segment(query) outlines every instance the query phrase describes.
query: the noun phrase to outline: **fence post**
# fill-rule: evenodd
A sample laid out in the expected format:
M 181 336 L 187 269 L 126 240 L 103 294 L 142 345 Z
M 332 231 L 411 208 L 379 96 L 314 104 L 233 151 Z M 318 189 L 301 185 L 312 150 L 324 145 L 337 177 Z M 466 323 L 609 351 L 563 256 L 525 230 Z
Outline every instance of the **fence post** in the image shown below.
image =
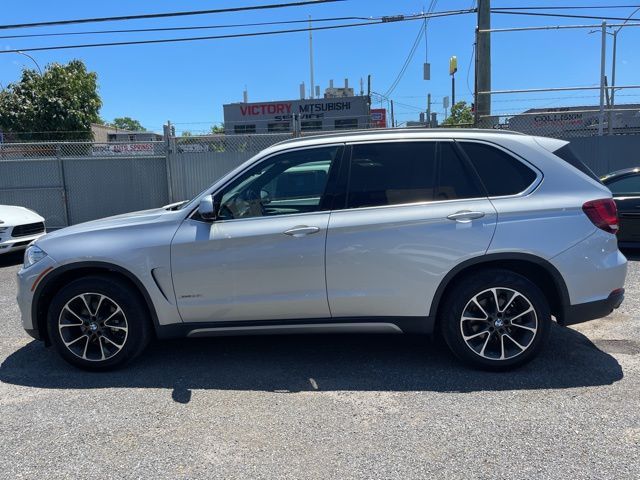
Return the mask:
M 56 160 L 58 165 L 58 169 L 61 181 L 62 192 L 62 196 L 64 208 L 65 222 L 67 227 L 71 225 L 70 221 L 69 206 L 68 198 L 64 165 L 62 158 L 61 152 L 61 148 L 60 144 L 56 144 Z
M 601 61 L 600 84 L 599 118 L 598 123 L 598 136 L 602 136 L 603 134 L 605 113 L 604 115 L 605 91 L 606 85 L 605 81 L 606 55 L 606 45 L 607 25 L 605 20 L 603 20 L 601 30 Z
M 167 124 L 163 126 L 164 141 L 165 155 L 165 162 L 167 178 L 167 184 L 169 203 L 172 203 L 176 201 L 174 197 L 172 184 L 173 180 L 172 176 L 171 155 L 172 150 L 171 147 L 172 144 L 171 139 L 171 126 L 169 121 Z

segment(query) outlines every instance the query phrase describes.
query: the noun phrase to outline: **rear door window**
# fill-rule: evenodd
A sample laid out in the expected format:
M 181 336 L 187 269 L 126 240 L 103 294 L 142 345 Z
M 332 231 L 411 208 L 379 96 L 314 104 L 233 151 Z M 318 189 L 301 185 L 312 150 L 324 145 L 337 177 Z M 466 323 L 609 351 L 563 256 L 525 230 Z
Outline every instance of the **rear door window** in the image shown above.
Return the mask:
M 441 142 L 438 144 L 439 170 L 435 199 L 440 201 L 481 197 L 485 197 L 473 173 L 464 160 L 457 154 L 454 142 Z
M 347 208 L 354 208 L 404 204 L 430 201 L 434 200 L 434 190 L 436 171 L 436 142 L 391 142 L 387 143 L 353 144 L 350 165 Z
M 458 142 L 470 160 L 477 172 L 487 192 L 490 197 L 513 195 L 523 192 L 534 182 L 537 176 L 533 170 L 520 161 L 509 154 L 495 147 L 482 143 L 464 142 Z

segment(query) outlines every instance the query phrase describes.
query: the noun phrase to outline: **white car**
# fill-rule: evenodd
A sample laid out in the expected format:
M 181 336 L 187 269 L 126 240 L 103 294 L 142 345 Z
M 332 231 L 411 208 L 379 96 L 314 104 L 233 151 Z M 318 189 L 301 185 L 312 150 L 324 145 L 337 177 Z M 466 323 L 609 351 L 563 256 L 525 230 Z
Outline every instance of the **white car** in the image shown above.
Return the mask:
M 45 234 L 45 219 L 33 211 L 21 206 L 0 205 L 0 254 L 6 253 L 19 250 L 24 250 L 32 241 L 36 240 Z

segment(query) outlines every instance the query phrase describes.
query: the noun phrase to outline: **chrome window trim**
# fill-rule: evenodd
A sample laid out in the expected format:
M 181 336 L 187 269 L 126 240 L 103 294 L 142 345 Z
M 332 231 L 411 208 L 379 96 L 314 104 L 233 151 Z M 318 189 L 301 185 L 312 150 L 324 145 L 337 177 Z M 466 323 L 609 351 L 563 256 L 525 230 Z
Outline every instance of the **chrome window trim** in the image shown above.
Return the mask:
M 485 196 L 460 199 L 440 200 L 399 204 L 337 209 L 311 212 L 283 214 L 266 217 L 254 217 L 238 219 L 217 220 L 212 223 L 222 223 L 272 218 L 293 217 L 297 216 L 345 211 L 350 212 L 366 210 L 419 206 L 426 206 L 434 204 L 456 203 L 480 200 L 484 199 L 493 200 L 509 199 L 525 197 L 534 192 L 540 185 L 544 177 L 543 173 L 534 165 L 503 146 L 492 142 L 480 139 L 458 139 L 451 137 L 431 137 L 427 138 L 421 137 L 405 137 L 396 139 L 364 139 L 290 148 L 273 152 L 255 161 L 247 168 L 252 168 L 265 161 L 277 155 L 310 149 L 342 146 L 346 147 L 363 144 L 386 143 L 426 142 L 471 142 L 484 144 L 498 149 L 534 171 L 536 177 L 528 188 L 516 194 L 500 196 Z M 224 189 L 232 182 L 248 170 L 245 169 L 230 179 L 216 190 L 210 189 L 199 196 L 216 194 Z M 197 204 L 186 218 L 201 222 L 202 220 L 192 219 L 198 209 Z
M 447 203 L 456 203 L 472 201 L 487 200 L 490 198 L 483 195 L 483 197 L 475 197 L 460 199 L 441 200 L 437 200 L 422 202 L 405 203 L 401 204 L 383 205 L 351 208 L 347 208 L 329 211 L 330 213 L 347 212 L 353 212 L 363 210 L 384 209 L 404 207 L 415 207 L 422 206 L 439 205 Z
M 261 220 L 266 220 L 278 218 L 289 217 L 308 216 L 313 215 L 324 214 L 329 215 L 331 212 L 331 210 L 321 210 L 323 211 L 290 213 L 286 214 L 278 215 L 260 216 L 243 218 L 231 219 L 225 219 L 215 220 L 212 222 L 207 222 L 205 223 L 220 224 L 232 222 L 241 222 Z M 190 219 L 198 222 L 203 222 L 202 220 L 194 219 Z

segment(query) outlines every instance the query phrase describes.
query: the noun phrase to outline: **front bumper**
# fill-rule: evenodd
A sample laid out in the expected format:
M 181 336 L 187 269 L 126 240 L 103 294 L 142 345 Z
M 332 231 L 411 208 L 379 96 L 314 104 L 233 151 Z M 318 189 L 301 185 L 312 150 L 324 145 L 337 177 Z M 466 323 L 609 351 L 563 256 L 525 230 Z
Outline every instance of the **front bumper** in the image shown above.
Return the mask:
M 57 265 L 54 260 L 47 256 L 34 265 L 26 269 L 20 269 L 17 274 L 17 301 L 21 314 L 22 325 L 24 329 L 29 335 L 38 340 L 42 338 L 32 314 L 34 293 L 37 286 L 49 272 L 51 272 Z
M 38 233 L 40 234 L 24 237 L 11 237 L 6 239 L 0 240 L 0 254 L 3 254 L 23 250 L 25 250 L 30 243 L 40 238 L 47 233 Z
M 620 306 L 624 299 L 624 288 L 620 288 L 612 292 L 606 299 L 574 305 L 566 307 L 563 320 L 563 325 L 572 325 L 607 316 L 615 309 Z

